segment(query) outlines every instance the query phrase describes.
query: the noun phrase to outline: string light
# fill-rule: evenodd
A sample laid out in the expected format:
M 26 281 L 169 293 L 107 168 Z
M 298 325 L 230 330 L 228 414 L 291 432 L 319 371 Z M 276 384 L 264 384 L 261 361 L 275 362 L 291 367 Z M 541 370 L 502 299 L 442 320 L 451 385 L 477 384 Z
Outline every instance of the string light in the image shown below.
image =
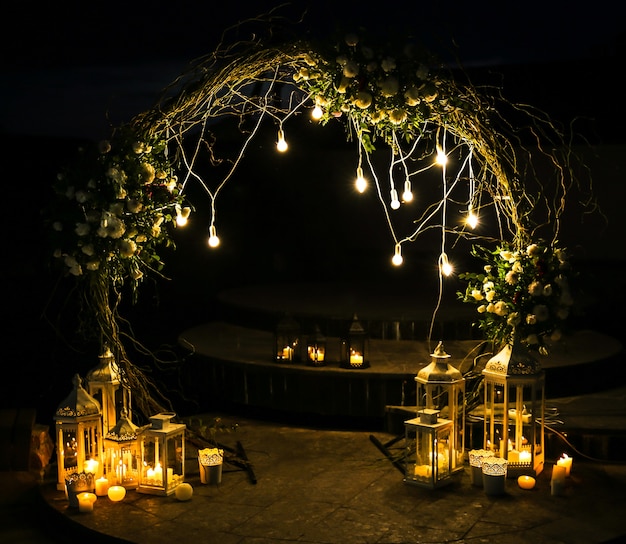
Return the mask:
M 397 192 L 395 188 L 392 188 L 390 192 L 391 198 L 391 200 L 390 205 L 393 210 L 399 209 L 400 205 L 400 201 L 399 201 Z
M 474 213 L 471 204 L 468 208 L 468 213 L 465 221 L 468 226 L 472 229 L 475 229 L 477 226 L 479 221 L 478 216 Z
M 392 264 L 395 266 L 400 266 L 403 262 L 403 258 L 401 252 L 401 245 L 402 244 L 398 243 L 395 246 L 395 250 L 394 255 L 392 259 Z
M 440 165 L 441 166 L 445 166 L 447 163 L 448 159 L 446 154 L 438 145 L 437 147 L 436 164 Z
M 186 207 L 182 208 L 178 205 L 176 207 L 176 223 L 179 227 L 183 227 L 187 224 L 191 209 L 190 207 Z
M 453 268 L 449 261 L 447 256 L 445 252 L 440 255 L 439 263 L 440 261 L 440 269 L 442 274 L 447 277 L 451 275 L 453 272 Z
M 209 232 L 208 245 L 213 248 L 214 248 L 218 247 L 220 243 L 220 239 L 217 235 L 216 228 L 213 224 L 209 228 Z
M 318 120 L 322 118 L 323 114 L 324 113 L 322 109 L 319 105 L 315 105 L 311 113 L 311 117 L 315 120 Z
M 404 183 L 404 190 L 402 196 L 402 200 L 406 203 L 410 203 L 413 199 L 413 194 L 411 188 L 411 183 L 409 179 L 407 178 Z
M 284 132 L 282 128 L 279 128 L 278 133 L 278 140 L 276 145 L 279 152 L 286 152 L 288 148 L 288 145 L 286 141 L 284 136 Z
M 367 187 L 367 182 L 363 174 L 363 169 L 359 166 L 357 169 L 356 179 L 355 182 L 355 186 L 357 190 L 359 193 L 363 193 Z

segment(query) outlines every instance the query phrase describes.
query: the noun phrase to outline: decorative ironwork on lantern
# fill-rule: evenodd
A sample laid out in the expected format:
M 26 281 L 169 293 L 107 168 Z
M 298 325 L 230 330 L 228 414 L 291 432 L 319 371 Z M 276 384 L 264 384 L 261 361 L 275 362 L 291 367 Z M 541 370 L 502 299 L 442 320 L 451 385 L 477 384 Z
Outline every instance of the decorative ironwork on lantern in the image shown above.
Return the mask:
M 317 325 L 313 334 L 309 336 L 307 340 L 306 359 L 306 364 L 310 366 L 323 366 L 327 363 L 326 352 L 326 337 L 321 332 Z
M 366 368 L 370 366 L 369 359 L 369 337 L 365 330 L 359 321 L 356 313 L 349 328 L 347 336 L 342 342 L 341 366 L 344 368 Z
M 139 428 L 130 419 L 124 408 L 121 415 L 114 428 L 105 435 L 104 442 L 104 473 L 110 485 L 122 486 L 127 489 L 134 489 L 138 487 L 140 465 Z
M 102 425 L 101 408 L 97 400 L 92 397 L 82 386 L 82 379 L 76 373 L 73 379 L 74 387 L 70 394 L 58 405 L 54 416 L 56 432 L 57 466 L 58 477 L 57 482 L 57 489 L 64 490 L 66 486 L 66 482 L 71 476 L 82 472 L 92 474 L 96 477 L 102 473 Z
M 463 470 L 463 464 L 465 432 L 465 380 L 459 370 L 449 363 L 450 355 L 446 353 L 442 342 L 439 342 L 431 357 L 431 362 L 419 371 L 415 379 L 417 383 L 417 407 L 418 413 L 426 409 L 438 411 L 441 417 L 453 421 L 453 430 L 450 437 L 452 454 L 450 458 L 450 469 L 452 473 Z
M 484 448 L 492 450 L 498 456 L 507 460 L 507 473 L 509 477 L 516 477 L 527 474 L 538 475 L 543 469 L 545 453 L 544 435 L 545 387 L 545 374 L 537 361 L 517 341 L 505 347 L 488 361 L 483 371 L 484 383 Z
M 171 412 L 165 412 L 150 417 L 150 426 L 143 428 L 139 436 L 140 450 L 140 473 L 137 491 L 142 493 L 158 495 L 171 495 L 184 480 L 185 440 L 185 425 L 171 422 L 177 415 Z
M 128 417 L 132 417 L 130 390 L 122 384 L 120 370 L 113 354 L 108 347 L 99 357 L 99 363 L 87 373 L 86 378 L 87 391 L 100 403 L 101 407 L 103 426 L 103 430 L 105 434 L 115 427 L 118 418 L 123 410 L 127 411 Z
M 300 341 L 300 327 L 297 321 L 289 315 L 285 315 L 278 323 L 276 328 L 275 335 L 274 357 L 275 361 L 282 363 L 296 362 L 301 360 L 300 353 L 301 346 Z
M 445 419 L 439 419 L 437 410 L 422 409 L 416 418 L 405 421 L 405 442 L 406 446 L 405 459 L 405 483 L 421 487 L 432 489 L 448 485 L 454 481 L 451 462 L 455 454 L 453 450 L 453 421 Z

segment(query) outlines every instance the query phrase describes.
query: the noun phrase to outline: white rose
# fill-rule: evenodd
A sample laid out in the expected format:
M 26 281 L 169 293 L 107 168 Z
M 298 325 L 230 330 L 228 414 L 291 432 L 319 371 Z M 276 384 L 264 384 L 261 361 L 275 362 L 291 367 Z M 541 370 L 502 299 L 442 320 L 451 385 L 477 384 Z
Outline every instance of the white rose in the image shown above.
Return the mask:
M 485 313 L 487 310 L 487 306 L 483 305 L 479 305 L 481 306 L 478 306 L 477 311 L 480 313 Z
M 508 314 L 508 308 L 505 302 L 501 301 L 499 301 L 495 303 L 495 307 L 494 312 L 499 316 L 504 316 Z
M 365 109 L 369 107 L 372 103 L 372 95 L 365 91 L 359 92 L 355 101 L 356 106 L 361 109 Z
M 348 61 L 343 67 L 343 74 L 344 76 L 349 78 L 353 78 L 357 76 L 359 72 L 359 67 L 357 63 L 353 61 Z
M 494 299 L 496 295 L 496 292 L 492 290 L 490 290 L 486 292 L 485 297 L 488 302 L 492 302 Z
M 540 296 L 543 292 L 543 287 L 541 283 L 537 281 L 533 281 L 530 285 L 529 284 L 528 291 L 530 295 L 535 297 Z
M 485 298 L 480 290 L 473 289 L 475 290 L 472 290 L 471 295 L 475 300 L 482 300 Z

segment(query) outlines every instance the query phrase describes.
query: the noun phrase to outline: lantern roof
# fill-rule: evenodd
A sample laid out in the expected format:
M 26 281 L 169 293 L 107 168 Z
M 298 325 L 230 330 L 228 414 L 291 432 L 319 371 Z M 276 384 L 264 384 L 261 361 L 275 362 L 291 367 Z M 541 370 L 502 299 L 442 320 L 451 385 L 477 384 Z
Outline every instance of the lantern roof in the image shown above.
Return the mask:
M 358 317 L 356 313 L 355 313 L 350 327 L 349 332 L 352 335 L 365 334 L 365 330 L 358 319 Z
M 423 383 L 429 383 L 452 382 L 463 380 L 461 372 L 447 361 L 452 357 L 445 351 L 442 340 L 440 341 L 431 356 L 432 358 L 430 363 L 419 371 L 416 380 Z
M 541 365 L 528 351 L 521 343 L 514 341 L 505 346 L 501 351 L 488 360 L 482 373 L 504 376 L 529 376 L 541 373 Z
M 101 407 L 98 401 L 85 390 L 82 385 L 82 380 L 78 374 L 75 374 L 73 378 L 74 387 L 70 394 L 59 404 L 55 413 L 55 419 L 84 417 L 85 416 L 98 416 L 101 412 Z
M 120 384 L 120 371 L 113 354 L 107 346 L 105 350 L 99 357 L 99 363 L 87 373 L 86 381 L 90 383 L 103 383 Z
M 120 417 L 115 426 L 107 434 L 105 438 L 119 442 L 131 441 L 136 439 L 140 428 L 132 422 L 128 416 L 128 412 L 126 408 L 122 408 Z

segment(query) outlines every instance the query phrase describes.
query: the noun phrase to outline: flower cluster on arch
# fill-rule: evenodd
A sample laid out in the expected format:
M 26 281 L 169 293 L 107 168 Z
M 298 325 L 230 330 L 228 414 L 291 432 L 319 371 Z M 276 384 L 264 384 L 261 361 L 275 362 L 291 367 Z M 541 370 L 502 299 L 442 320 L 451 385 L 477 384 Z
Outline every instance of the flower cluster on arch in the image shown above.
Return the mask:
M 173 242 L 166 225 L 174 220 L 182 202 L 181 189 L 174 169 L 167 156 L 165 141 L 142 137 L 127 129 L 121 129 L 110 139 L 80 150 L 80 158 L 71 169 L 59 174 L 54 187 L 57 197 L 53 208 L 49 213 L 54 257 L 68 274 L 81 278 L 99 274 L 118 286 L 130 281 L 135 288 L 148 270 L 159 271 L 163 266 L 156 246 L 172 246 Z
M 480 258 L 485 264 L 482 273 L 465 273 L 458 276 L 467 283 L 466 291 L 457 294 L 463 301 L 477 305 L 478 325 L 487 339 L 499 344 L 510 342 L 515 334 L 524 345 L 543 354 L 547 354 L 548 344 L 559 340 L 573 303 L 570 287 L 571 267 L 566 250 L 541 243 L 533 243 L 522 249 L 517 250 L 507 243 L 501 243 L 494 251 L 476 245 L 472 251 L 473 255 Z

